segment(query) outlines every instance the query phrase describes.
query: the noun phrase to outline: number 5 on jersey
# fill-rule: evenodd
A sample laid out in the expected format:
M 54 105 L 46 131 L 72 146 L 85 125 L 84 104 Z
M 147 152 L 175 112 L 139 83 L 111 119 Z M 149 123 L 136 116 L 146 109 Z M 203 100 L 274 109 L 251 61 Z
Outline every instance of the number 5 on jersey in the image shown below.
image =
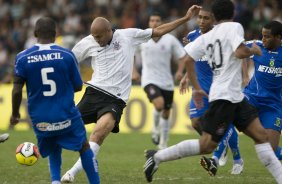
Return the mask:
M 43 94 L 45 96 L 52 96 L 56 94 L 56 84 L 54 80 L 48 79 L 48 75 L 46 74 L 54 72 L 54 68 L 52 67 L 47 67 L 49 68 L 45 68 L 41 69 L 41 73 L 42 81 L 43 85 L 48 85 L 50 86 L 50 90 L 48 91 L 44 91 Z

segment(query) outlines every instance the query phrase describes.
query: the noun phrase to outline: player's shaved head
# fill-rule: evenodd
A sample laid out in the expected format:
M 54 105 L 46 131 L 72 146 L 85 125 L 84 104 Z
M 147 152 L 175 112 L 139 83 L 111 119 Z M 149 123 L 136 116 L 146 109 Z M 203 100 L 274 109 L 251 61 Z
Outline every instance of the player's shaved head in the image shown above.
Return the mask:
M 102 17 L 98 17 L 94 19 L 91 25 L 91 33 L 94 38 L 101 47 L 107 46 L 105 45 L 109 43 L 112 38 L 112 34 L 111 25 L 109 21 L 105 18 Z
M 39 19 L 38 19 L 35 25 L 34 35 L 39 39 L 43 39 L 48 40 L 48 39 L 52 40 L 55 39 L 56 33 L 56 24 L 54 20 L 48 17 L 43 17 Z
M 102 17 L 98 17 L 94 19 L 91 25 L 91 32 L 99 30 L 105 31 L 106 30 L 111 30 L 111 25 L 109 21 L 106 18 Z

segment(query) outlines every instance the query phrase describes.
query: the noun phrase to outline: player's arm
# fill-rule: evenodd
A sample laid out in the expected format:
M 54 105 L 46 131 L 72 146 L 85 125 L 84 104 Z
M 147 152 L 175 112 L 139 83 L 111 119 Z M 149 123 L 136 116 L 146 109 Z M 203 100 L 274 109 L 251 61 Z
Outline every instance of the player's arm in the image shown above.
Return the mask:
M 247 47 L 244 43 L 241 43 L 237 49 L 235 51 L 235 56 L 240 59 L 248 58 L 253 55 L 260 55 L 258 56 L 262 55 L 262 52 L 260 48 L 254 43 L 253 43 L 251 48 Z
M 249 77 L 248 70 L 248 66 L 247 61 L 248 63 L 247 59 L 243 59 L 242 68 L 243 83 L 243 85 L 242 83 L 243 87 L 247 86 L 249 82 L 250 78 Z
M 199 81 L 198 83 L 197 77 L 195 71 L 195 61 L 191 56 L 187 55 L 185 58 L 186 72 L 187 70 L 188 76 L 188 77 L 194 89 L 193 90 L 193 95 L 195 104 L 197 109 L 199 109 L 203 107 L 203 98 L 204 96 L 208 97 L 208 96 L 205 92 L 200 86 Z
M 185 16 L 176 20 L 172 22 L 161 25 L 156 28 L 153 29 L 152 37 L 159 37 L 169 32 L 170 32 L 179 26 L 185 23 L 189 20 L 195 15 L 196 15 L 201 8 L 200 6 L 194 5 L 193 6 L 189 8 Z
M 70 52 L 70 57 L 68 59 L 70 60 L 69 64 L 70 62 L 70 72 L 69 72 L 73 87 L 75 93 L 76 92 L 81 91 L 83 86 L 83 82 L 80 75 L 78 64 L 77 60 L 73 52 Z
M 12 114 L 10 120 L 10 124 L 14 125 L 18 123 L 19 122 L 20 114 L 19 112 L 20 106 L 22 99 L 22 89 L 25 83 L 25 79 L 24 79 L 21 77 L 16 75 L 15 74 L 14 79 L 12 94 Z
M 185 60 L 186 60 L 185 56 L 181 58 L 180 58 L 178 62 L 178 67 L 175 75 L 175 79 L 178 81 L 180 81 L 181 80 L 183 76 L 183 72 L 185 67 Z

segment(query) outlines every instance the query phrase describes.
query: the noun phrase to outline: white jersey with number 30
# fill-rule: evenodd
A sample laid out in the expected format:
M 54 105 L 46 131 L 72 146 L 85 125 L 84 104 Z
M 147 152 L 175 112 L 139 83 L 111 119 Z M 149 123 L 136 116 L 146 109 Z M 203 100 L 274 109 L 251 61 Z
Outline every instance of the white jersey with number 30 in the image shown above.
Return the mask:
M 205 54 L 208 58 L 208 62 L 213 71 L 213 81 L 210 89 L 209 98 L 210 102 L 221 99 L 230 101 L 233 103 L 237 103 L 242 101 L 244 97 L 241 87 L 242 85 L 242 60 L 235 57 L 235 52 L 238 47 L 244 40 L 244 31 L 241 24 L 233 22 L 225 22 L 217 25 L 209 32 L 199 37 L 193 42 L 189 46 L 185 47 L 186 52 L 196 61 L 203 57 Z

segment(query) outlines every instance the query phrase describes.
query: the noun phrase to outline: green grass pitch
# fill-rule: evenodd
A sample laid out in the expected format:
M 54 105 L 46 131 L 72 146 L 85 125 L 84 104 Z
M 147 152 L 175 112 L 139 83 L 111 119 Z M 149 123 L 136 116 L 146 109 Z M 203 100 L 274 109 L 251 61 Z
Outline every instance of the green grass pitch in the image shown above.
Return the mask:
M 216 177 L 211 177 L 199 166 L 199 156 L 196 156 L 175 161 L 164 163 L 160 165 L 159 169 L 154 176 L 153 184 L 214 184 L 274 184 L 275 181 L 265 168 L 261 164 L 256 156 L 252 140 L 241 134 L 240 141 L 241 154 L 244 160 L 245 164 L 244 172 L 240 175 L 234 176 L 229 173 L 232 166 L 231 152 L 229 150 L 229 158 L 226 166 L 220 167 Z M 143 172 L 143 165 L 145 161 L 144 156 L 144 150 L 155 148 L 151 141 L 149 134 L 130 133 L 132 134 L 111 134 L 104 143 L 98 156 L 99 170 L 102 184 L 139 184 L 146 183 Z M 17 163 L 15 157 L 15 150 L 18 145 L 23 142 L 28 141 L 36 143 L 35 137 L 33 131 L 10 131 L 10 138 L 7 142 L 0 144 L 0 184 L 50 184 L 47 159 L 40 158 L 38 162 L 33 166 L 22 166 Z M 78 153 L 64 150 L 63 154 L 62 175 L 70 167 L 74 164 L 78 157 Z M 171 145 L 179 142 L 185 139 L 198 138 L 198 135 L 171 135 L 169 144 Z M 84 172 L 80 172 L 75 179 L 75 184 L 86 184 L 87 180 Z

